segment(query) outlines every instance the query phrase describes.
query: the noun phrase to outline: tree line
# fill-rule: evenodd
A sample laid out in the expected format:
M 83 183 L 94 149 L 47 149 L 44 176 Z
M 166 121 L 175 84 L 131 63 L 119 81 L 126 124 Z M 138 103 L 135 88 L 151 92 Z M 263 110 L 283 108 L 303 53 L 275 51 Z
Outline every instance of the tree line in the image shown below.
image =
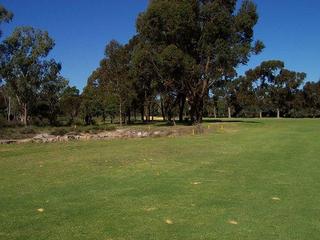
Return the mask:
M 67 119 L 66 124 L 72 124 L 80 120 L 86 124 L 93 124 L 97 119 L 125 124 L 139 120 L 146 122 L 160 116 L 165 120 L 172 123 L 176 120 L 200 123 L 204 117 L 320 117 L 320 82 L 305 82 L 306 74 L 287 69 L 284 62 L 277 60 L 265 61 L 255 68 L 249 70 L 242 76 L 238 76 L 237 71 L 239 66 L 247 64 L 251 56 L 261 53 L 265 47 L 262 41 L 254 41 L 254 28 L 258 21 L 257 7 L 251 0 L 243 0 L 239 6 L 236 0 L 152 0 L 145 12 L 138 16 L 136 23 L 137 33 L 126 45 L 113 40 L 105 47 L 105 57 L 100 61 L 100 65 L 91 75 L 82 93 L 77 89 L 68 85 L 68 81 L 60 75 L 61 64 L 47 57 L 54 44 L 47 32 L 27 27 L 19 27 L 7 38 L 1 42 L 0 75 L 2 82 L 0 93 L 0 112 L 9 121 L 20 121 L 26 124 L 36 121 L 59 125 L 59 118 Z M 0 24 L 11 20 L 13 15 L 3 7 L 0 7 Z

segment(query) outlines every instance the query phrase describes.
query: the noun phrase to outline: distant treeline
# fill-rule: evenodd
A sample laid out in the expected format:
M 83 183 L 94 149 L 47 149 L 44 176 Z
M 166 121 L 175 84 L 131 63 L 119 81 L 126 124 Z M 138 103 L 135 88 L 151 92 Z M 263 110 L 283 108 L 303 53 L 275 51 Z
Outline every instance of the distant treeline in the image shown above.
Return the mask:
M 139 120 L 144 121 L 152 121 L 157 115 L 169 122 L 177 120 L 198 123 L 205 117 L 320 117 L 320 82 L 305 82 L 306 74 L 286 69 L 284 62 L 277 60 L 265 61 L 255 68 L 247 71 L 244 76 L 238 76 L 236 71 L 239 66 L 247 63 L 252 55 L 259 54 L 264 48 L 262 41 L 254 41 L 254 27 L 258 20 L 256 6 L 252 1 L 244 0 L 239 9 L 236 1 L 204 0 L 154 0 L 149 3 L 148 9 L 137 17 L 137 33 L 127 44 L 123 45 L 114 40 L 107 44 L 104 57 L 100 63 L 100 67 L 92 73 L 82 93 L 74 87 L 70 87 L 67 80 L 60 75 L 61 64 L 47 57 L 54 44 L 47 32 L 27 27 L 19 27 L 7 38 L 2 41 L 0 47 L 0 78 L 1 82 L 0 93 L 0 124 L 16 123 L 31 124 L 61 124 L 61 119 L 67 124 L 81 123 L 92 124 L 98 119 L 111 122 L 128 123 Z M 13 15 L 0 5 L 0 24 L 11 20 Z

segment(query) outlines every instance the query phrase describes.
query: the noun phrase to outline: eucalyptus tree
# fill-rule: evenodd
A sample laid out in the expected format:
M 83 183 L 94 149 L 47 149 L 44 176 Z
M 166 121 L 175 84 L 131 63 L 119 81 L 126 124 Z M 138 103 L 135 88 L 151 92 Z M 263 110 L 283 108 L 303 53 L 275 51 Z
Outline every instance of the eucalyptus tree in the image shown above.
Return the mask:
M 319 117 L 320 115 L 320 81 L 316 82 L 308 82 L 304 85 L 303 90 L 302 92 L 305 100 L 305 104 L 304 107 L 307 112 L 306 111 L 305 115 L 313 117 Z
M 133 79 L 133 83 L 134 89 L 136 96 L 136 102 L 138 103 L 141 117 L 141 121 L 150 120 L 151 105 L 156 97 L 157 93 L 162 93 L 159 78 L 158 72 L 159 68 L 159 61 L 158 57 L 153 50 L 151 45 L 144 43 L 140 41 L 139 37 L 136 37 L 136 42 L 132 49 L 130 74 Z M 146 119 L 144 118 L 146 115 Z
M 4 55 L 1 61 L 1 70 L 0 74 L 14 95 L 21 109 L 22 122 L 26 125 L 28 117 L 29 110 L 35 102 L 40 87 L 44 80 L 43 76 L 43 66 L 45 63 L 47 56 L 54 45 L 54 41 L 49 36 L 47 32 L 35 29 L 31 27 L 19 27 L 14 30 L 11 36 L 4 40 L 1 46 L 4 51 Z
M 60 105 L 60 109 L 61 111 L 64 115 L 69 117 L 68 124 L 73 124 L 76 117 L 79 113 L 80 105 L 81 105 L 80 92 L 76 87 L 73 87 L 67 86 L 63 91 L 61 95 L 59 103 Z
M 256 103 L 258 107 L 259 115 L 261 117 L 263 116 L 263 112 L 269 112 L 272 108 L 271 88 L 271 84 L 274 80 L 277 74 L 279 74 L 281 69 L 284 68 L 284 64 L 282 61 L 274 60 L 265 61 L 255 68 L 251 69 L 246 72 L 246 79 L 252 82 L 254 87 L 256 98 Z
M 299 88 L 302 84 L 306 78 L 306 74 L 302 72 L 297 72 L 286 69 L 282 69 L 279 75 L 273 80 L 271 87 L 271 94 L 272 102 L 274 107 L 277 111 L 277 118 L 280 118 L 280 113 L 288 114 L 293 107 L 294 97 L 299 92 Z
M 179 108 L 179 119 L 182 120 L 186 98 L 185 88 L 182 80 L 187 76 L 188 67 L 190 65 L 184 53 L 174 45 L 170 45 L 158 52 L 153 51 L 153 46 L 146 44 L 138 44 L 134 51 L 133 57 L 134 75 L 136 78 L 137 92 L 141 99 L 147 103 L 147 108 L 150 108 L 150 104 L 158 97 L 159 98 L 163 117 L 169 121 L 171 121 L 175 114 L 177 105 Z M 144 110 L 140 113 L 144 116 Z
M 36 101 L 37 96 L 42 83 L 45 81 L 43 71 L 47 56 L 54 45 L 54 41 L 49 36 L 47 32 L 35 29 L 31 27 L 17 27 L 14 31 L 1 45 L 1 48 L 4 49 L 4 55 L 1 60 L 1 67 L 0 74 L 3 80 L 4 79 L 6 84 L 13 94 L 21 108 L 21 117 L 22 121 L 26 126 L 28 117 L 29 110 Z
M 97 96 L 100 100 L 100 104 L 103 104 L 103 107 L 106 111 L 107 107 L 106 104 L 110 104 L 110 100 L 113 106 L 107 109 L 114 112 L 114 104 L 118 105 L 117 106 L 117 110 L 119 114 L 119 121 L 122 126 L 123 120 L 127 121 L 127 116 L 130 120 L 130 107 L 132 103 L 134 92 L 133 80 L 130 74 L 131 50 L 132 52 L 130 45 L 122 45 L 113 39 L 112 41 L 107 44 L 105 51 L 105 58 L 101 60 L 99 68 L 90 76 L 91 80 L 94 84 L 97 90 L 96 92 Z
M 94 116 L 102 116 L 104 123 L 108 115 L 112 123 L 118 111 L 118 98 L 114 95 L 116 95 L 113 89 L 111 88 L 110 79 L 111 74 L 107 59 L 103 59 L 100 63 L 100 65 L 91 75 L 88 80 L 87 86 L 83 94 L 83 103 L 86 103 L 86 100 L 90 99 L 87 95 L 93 95 L 95 99 L 89 100 L 95 103 L 94 112 L 95 110 Z
M 179 121 L 183 120 L 185 105 L 187 98 L 187 88 L 185 84 L 185 80 L 193 76 L 193 65 L 194 63 L 193 58 L 186 54 L 180 49 L 175 45 L 172 44 L 163 49 L 159 56 L 160 62 L 161 81 L 161 85 L 164 89 L 164 93 L 169 100 L 167 106 L 168 117 L 171 118 L 172 110 L 176 105 L 178 109 Z
M 253 29 L 258 20 L 258 16 L 256 6 L 252 1 L 244 0 L 237 11 L 237 0 L 224 1 L 220 0 L 153 0 L 146 11 L 140 15 L 137 21 L 137 30 L 143 41 L 152 45 L 155 52 L 160 53 L 169 46 L 172 45 L 179 49 L 191 65 L 188 69 L 193 70 L 183 80 L 183 84 L 185 88 L 186 97 L 190 106 L 190 116 L 193 122 L 198 122 L 202 121 L 204 99 L 208 96 L 209 90 L 214 84 L 214 82 L 222 79 L 234 77 L 236 73 L 235 69 L 240 64 L 246 64 L 252 54 L 258 54 L 264 47 L 261 41 L 253 42 Z M 173 80 L 179 82 L 181 79 L 174 78 Z
M 305 73 L 291 71 L 285 68 L 284 62 L 277 60 L 263 61 L 259 66 L 246 72 L 246 77 L 251 81 L 255 82 L 255 87 L 257 103 L 261 111 L 275 111 L 278 119 L 280 117 L 281 112 L 288 112 L 292 106 L 291 104 L 296 93 L 306 77 Z
M 231 103 L 234 109 L 234 112 L 235 116 L 240 117 L 238 116 L 247 117 L 253 117 L 257 115 L 258 109 L 255 89 L 252 81 L 244 76 L 241 76 L 232 81 L 232 88 L 231 86 L 232 92 Z
M 1 25 L 1 24 L 10 22 L 11 21 L 13 17 L 13 13 L 9 11 L 3 6 L 0 3 L 0 27 Z M 2 34 L 1 28 L 0 29 L 0 38 Z
M 92 77 L 95 75 L 91 75 L 88 80 L 87 84 L 83 91 L 81 95 L 81 100 L 80 111 L 86 125 L 90 125 L 94 123 L 94 117 L 99 116 L 100 110 L 101 110 L 100 99 L 99 93 L 100 93 L 99 89 L 99 85 L 98 85 L 95 77 Z
M 60 104 L 60 100 L 62 95 L 64 91 L 68 85 L 68 81 L 62 76 L 61 76 L 60 72 L 62 68 L 61 64 L 53 60 L 43 62 L 42 76 L 40 76 L 42 79 L 39 91 L 39 96 L 37 100 L 37 104 L 34 106 L 39 110 L 43 110 L 37 114 L 41 114 L 48 119 L 50 124 L 53 125 L 57 124 L 57 116 L 61 113 Z
M 1 85 L 3 84 L 1 74 L 0 76 L 0 84 L 1 92 L 0 90 L 1 97 L 0 102 L 1 100 L 2 109 L 6 109 L 2 112 L 7 112 L 7 118 L 9 122 L 10 120 L 11 110 L 11 106 L 12 102 L 11 101 L 11 97 L 6 94 L 5 87 Z M 8 23 L 12 20 L 13 16 L 13 13 L 9 11 L 3 6 L 0 3 L 0 39 L 2 35 L 1 25 L 4 23 Z M 0 58 L 1 60 L 4 56 L 4 50 L 2 46 L 0 44 Z
M 4 91 L 4 86 L 0 86 L 0 115 L 6 116 L 6 107 L 7 109 L 6 99 Z

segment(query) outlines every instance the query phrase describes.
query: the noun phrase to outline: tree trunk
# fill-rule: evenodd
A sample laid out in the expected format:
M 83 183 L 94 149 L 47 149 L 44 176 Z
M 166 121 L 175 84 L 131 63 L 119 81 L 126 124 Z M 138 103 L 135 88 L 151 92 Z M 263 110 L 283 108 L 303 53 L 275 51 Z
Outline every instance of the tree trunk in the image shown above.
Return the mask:
M 228 117 L 230 120 L 231 116 L 231 109 L 232 108 L 228 107 Z
M 122 126 L 122 103 L 120 98 L 119 105 L 119 122 L 121 128 Z
M 259 118 L 262 118 L 262 111 L 259 111 Z
M 74 118 L 72 114 L 69 121 L 69 125 L 72 125 L 74 121 Z
M 170 107 L 167 111 L 167 116 L 168 122 L 171 122 L 172 120 L 172 114 L 171 109 Z
M 8 97 L 8 114 L 7 119 L 9 123 L 11 119 L 11 97 Z
M 27 113 L 27 104 L 23 104 L 23 119 L 22 117 L 23 123 L 26 127 L 27 125 L 27 116 L 28 118 Z
M 182 122 L 183 120 L 184 111 L 185 103 L 186 99 L 185 96 L 181 95 L 179 101 L 179 121 Z
M 144 122 L 145 121 L 144 116 L 144 106 L 141 106 L 140 111 L 141 117 L 141 121 Z
M 277 117 L 279 120 L 280 116 L 280 110 L 281 109 L 277 108 Z
M 151 118 L 152 118 L 151 120 L 153 123 L 154 119 L 154 104 L 152 104 L 151 111 Z
M 127 115 L 125 111 L 123 114 L 123 120 L 125 125 L 127 125 Z
M 203 97 L 199 96 L 195 96 L 190 102 L 191 103 L 190 116 L 192 123 L 195 124 L 201 123 L 203 115 Z
M 128 122 L 130 125 L 131 121 L 131 110 L 128 110 L 127 117 L 128 115 Z
M 106 114 L 104 113 L 102 115 L 104 125 L 106 122 Z
M 161 108 L 161 112 L 163 119 L 163 121 L 166 121 L 166 117 L 164 107 L 163 100 L 161 96 L 160 102 Z
M 209 85 L 209 76 L 208 76 L 210 68 L 210 58 L 208 55 L 207 59 L 204 73 L 204 77 L 203 81 L 202 78 L 195 88 L 191 86 L 191 96 L 187 96 L 189 97 L 190 109 L 190 114 L 191 120 L 193 124 L 198 124 L 202 122 L 203 115 L 204 103 L 205 97 L 208 97 Z
M 150 122 L 151 120 L 151 104 L 149 101 L 148 106 L 148 116 L 147 121 Z
M 213 110 L 214 112 L 214 117 L 216 120 L 217 116 L 217 112 L 216 107 L 215 105 Z

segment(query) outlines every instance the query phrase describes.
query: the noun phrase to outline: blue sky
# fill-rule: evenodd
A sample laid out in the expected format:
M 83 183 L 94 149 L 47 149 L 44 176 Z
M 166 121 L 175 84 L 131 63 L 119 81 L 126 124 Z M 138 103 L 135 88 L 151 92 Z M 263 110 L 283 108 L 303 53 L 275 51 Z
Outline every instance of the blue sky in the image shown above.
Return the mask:
M 51 37 L 55 39 L 56 45 L 51 55 L 63 64 L 62 74 L 69 80 L 71 85 L 75 85 L 81 89 L 85 86 L 87 79 L 91 73 L 98 65 L 103 56 L 106 43 L 114 38 L 124 44 L 135 34 L 135 20 L 138 14 L 147 8 L 148 0 L 0 0 L 1 4 L 15 13 L 14 21 L 7 25 L 3 25 L 4 37 L 11 33 L 16 26 L 27 25 L 48 31 Z M 252 57 L 248 65 L 240 68 L 239 73 L 257 65 L 263 60 L 278 59 L 285 61 L 286 67 L 293 70 L 307 72 L 307 80 L 316 81 L 320 79 L 320 35 L 319 18 L 320 0 L 308 0 L 304 1 L 298 0 L 256 0 L 260 17 L 259 22 L 255 29 L 255 37 L 265 42 L 266 48 L 259 56 Z

